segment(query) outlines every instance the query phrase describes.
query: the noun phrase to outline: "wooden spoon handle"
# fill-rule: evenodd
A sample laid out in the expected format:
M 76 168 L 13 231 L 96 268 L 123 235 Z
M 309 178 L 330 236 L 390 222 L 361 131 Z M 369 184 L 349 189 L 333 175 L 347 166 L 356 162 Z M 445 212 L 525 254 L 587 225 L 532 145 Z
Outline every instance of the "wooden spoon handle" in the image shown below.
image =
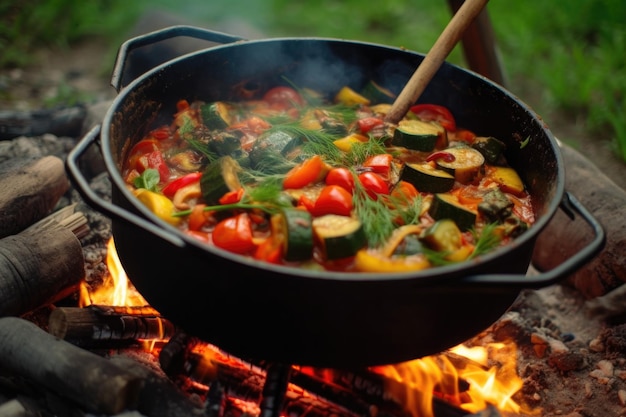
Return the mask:
M 405 86 L 393 104 L 385 119 L 389 123 L 396 124 L 404 117 L 411 105 L 415 103 L 446 58 L 462 36 L 466 29 L 487 4 L 488 0 L 466 0 L 452 18 Z

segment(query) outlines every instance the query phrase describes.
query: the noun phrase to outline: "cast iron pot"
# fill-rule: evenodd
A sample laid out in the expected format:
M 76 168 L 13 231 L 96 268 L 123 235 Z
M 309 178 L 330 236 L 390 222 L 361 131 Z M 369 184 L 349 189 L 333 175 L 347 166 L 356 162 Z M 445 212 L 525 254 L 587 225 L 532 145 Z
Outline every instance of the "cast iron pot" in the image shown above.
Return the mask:
M 604 232 L 598 222 L 564 189 L 564 171 L 558 145 L 548 129 L 532 110 L 504 89 L 482 77 L 452 65 L 444 64 L 419 100 L 449 107 L 460 125 L 483 135 L 492 135 L 506 142 L 508 162 L 521 173 L 533 200 L 537 222 L 513 244 L 470 262 L 413 273 L 366 274 L 308 271 L 256 262 L 198 243 L 154 216 L 127 189 L 119 171 L 127 150 L 149 130 L 171 120 L 177 100 L 237 100 L 254 91 L 260 92 L 286 81 L 332 94 L 345 84 L 358 88 L 371 79 L 398 93 L 424 56 L 401 49 L 361 42 L 318 38 L 286 38 L 245 41 L 233 36 L 192 27 L 176 26 L 132 39 L 122 45 L 111 83 L 120 91 L 101 124 L 86 135 L 71 152 L 67 160 L 68 173 L 86 201 L 112 218 L 113 234 L 119 257 L 132 282 L 152 306 L 187 332 L 241 358 L 338 368 L 394 363 L 439 352 L 467 340 L 492 324 L 508 309 L 523 288 L 536 288 L 554 283 L 593 257 L 604 245 Z M 594 230 L 595 238 L 576 255 L 553 270 L 534 276 L 526 276 L 537 236 L 559 207 L 582 216 Z M 222 44 L 178 57 L 156 67 L 124 86 L 122 80 L 126 57 L 132 49 L 178 36 L 190 36 Z M 92 192 L 79 162 L 88 148 L 98 141 L 112 185 L 112 203 Z M 530 137 L 525 147 L 520 143 Z

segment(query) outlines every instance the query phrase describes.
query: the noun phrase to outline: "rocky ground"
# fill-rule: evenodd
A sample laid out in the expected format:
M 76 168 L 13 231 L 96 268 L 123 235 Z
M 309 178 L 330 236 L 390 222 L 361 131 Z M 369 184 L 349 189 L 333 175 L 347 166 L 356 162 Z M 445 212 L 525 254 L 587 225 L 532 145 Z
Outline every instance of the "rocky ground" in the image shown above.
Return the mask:
M 543 416 L 592 417 L 626 416 L 626 326 L 621 306 L 626 298 L 621 287 L 603 296 L 589 300 L 569 285 L 555 285 L 539 290 L 525 290 L 508 313 L 487 332 L 477 337 L 476 342 L 486 338 L 499 339 L 512 338 L 520 345 L 518 371 L 526 383 L 517 397 Z M 36 64 L 29 68 L 4 71 L 0 72 L 0 110 L 30 110 L 40 108 L 43 101 L 59 96 L 64 88 L 71 87 L 90 99 L 92 103 L 105 103 L 115 96 L 115 92 L 108 84 L 108 71 L 114 59 L 110 46 L 93 40 L 64 50 L 43 49 L 36 54 Z M 608 144 L 601 139 L 588 137 L 577 120 L 565 114 L 542 115 L 556 136 L 574 144 L 597 166 L 620 186 L 626 188 L 625 164 L 613 155 Z M 533 98 L 536 94 L 528 94 L 530 105 Z

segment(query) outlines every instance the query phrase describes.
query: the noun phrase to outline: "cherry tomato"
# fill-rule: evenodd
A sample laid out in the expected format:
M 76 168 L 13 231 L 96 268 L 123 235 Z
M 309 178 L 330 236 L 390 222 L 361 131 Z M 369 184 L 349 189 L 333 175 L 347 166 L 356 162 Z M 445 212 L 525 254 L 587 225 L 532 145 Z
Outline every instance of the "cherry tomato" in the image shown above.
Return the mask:
M 361 133 L 365 134 L 372 130 L 374 128 L 378 126 L 382 126 L 385 122 L 381 119 L 383 118 L 375 117 L 368 117 L 364 118 L 357 121 L 357 124 Z
M 391 192 L 392 197 L 401 201 L 409 201 L 419 195 L 418 191 L 413 184 L 406 181 L 399 181 L 396 185 Z
M 218 247 L 234 253 L 243 254 L 248 253 L 254 249 L 255 245 L 252 238 L 252 227 L 250 217 L 245 213 L 241 213 L 236 216 L 230 217 L 219 222 L 215 227 L 212 234 L 213 243 Z
M 281 110 L 286 110 L 298 106 L 304 105 L 304 101 L 301 95 L 293 88 L 286 86 L 277 86 L 267 91 L 263 96 L 263 100 L 270 104 L 271 107 Z
M 195 173 L 190 173 L 176 179 L 168 183 L 162 190 L 163 194 L 170 198 L 172 198 L 179 189 L 191 184 L 195 182 L 200 180 L 202 173 L 200 172 L 193 172 Z
M 393 157 L 391 154 L 378 154 L 370 157 L 363 163 L 363 167 L 369 168 L 372 171 L 376 173 L 381 174 L 385 176 L 389 175 L 391 169 L 391 165 Z
M 350 192 L 353 192 L 354 188 L 354 176 L 352 172 L 347 168 L 341 167 L 332 168 L 328 173 L 325 179 L 326 185 L 337 185 L 345 189 Z
M 306 160 L 290 170 L 285 176 L 283 183 L 283 187 L 286 189 L 299 189 L 319 179 L 325 167 L 325 163 L 319 155 L 314 155 L 314 156 Z
M 456 122 L 451 112 L 446 107 L 434 104 L 418 104 L 411 107 L 410 111 L 415 114 L 422 120 L 427 121 L 436 121 L 448 131 L 456 131 Z
M 328 185 L 323 188 L 315 202 L 313 209 L 311 213 L 315 216 L 320 216 L 330 214 L 349 216 L 353 208 L 353 203 L 352 194 L 340 186 L 336 185 Z
M 368 194 L 372 199 L 377 199 L 379 194 L 383 194 L 385 195 L 389 194 L 389 188 L 385 180 L 379 175 L 370 171 L 359 174 L 358 178 L 360 182 L 363 186 Z

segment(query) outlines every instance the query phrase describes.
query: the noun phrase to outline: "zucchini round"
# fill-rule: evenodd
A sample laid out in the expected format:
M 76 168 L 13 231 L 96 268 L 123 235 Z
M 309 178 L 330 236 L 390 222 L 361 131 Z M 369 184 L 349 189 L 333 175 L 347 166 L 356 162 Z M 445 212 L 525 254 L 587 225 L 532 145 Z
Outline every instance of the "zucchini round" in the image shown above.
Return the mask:
M 371 79 L 363 88 L 360 94 L 367 98 L 373 103 L 393 103 L 396 97 L 396 95 L 389 90 L 383 87 Z
M 284 248 L 283 256 L 286 261 L 302 261 L 312 258 L 313 244 L 312 218 L 309 212 L 294 208 L 284 208 L 281 214 L 281 231 L 283 236 Z
M 392 137 L 391 144 L 413 150 L 425 152 L 430 152 L 445 142 L 445 147 L 447 144 L 447 132 L 443 127 L 435 123 L 426 122 L 415 119 L 409 120 L 402 120 L 396 128 Z
M 202 175 L 200 182 L 201 189 L 203 198 L 206 203 L 210 205 L 218 204 L 220 199 L 226 192 L 239 190 L 242 186 L 239 180 L 238 175 L 241 170 L 240 164 L 230 156 L 223 156 L 216 161 L 208 165 Z
M 466 146 L 456 147 L 446 149 L 445 152 L 454 156 L 454 160 L 449 162 L 442 158 L 435 160 L 436 164 L 439 168 L 448 172 L 453 175 L 458 182 L 465 184 L 472 182 L 473 180 L 480 171 L 485 162 L 484 156 L 477 150 Z
M 455 196 L 450 194 L 435 194 L 434 196 L 428 212 L 435 220 L 450 219 L 457 225 L 460 230 L 466 231 L 474 227 L 477 217 L 477 213 L 460 204 Z
M 487 163 L 494 165 L 501 164 L 502 159 L 505 148 L 505 144 L 501 141 L 494 137 L 488 136 L 490 137 L 476 137 L 473 142 L 471 146 L 475 149 L 479 151 L 484 157 Z
M 227 127 L 231 124 L 232 118 L 230 114 L 231 110 L 231 106 L 227 103 L 218 101 L 201 106 L 200 111 L 204 124 L 210 129 L 223 129 Z
M 334 260 L 354 256 L 358 250 L 367 245 L 367 240 L 363 226 L 360 220 L 352 217 L 330 214 L 322 216 L 313 219 L 312 223 L 314 236 L 318 244 L 324 259 L 329 260 Z
M 434 168 L 428 163 L 420 164 L 406 163 L 402 168 L 400 176 L 400 180 L 406 181 L 412 184 L 419 192 L 442 193 L 449 191 L 454 186 L 455 182 L 454 176 L 445 171 Z
M 431 249 L 440 252 L 452 253 L 459 249 L 462 245 L 462 234 L 455 222 L 450 219 L 443 219 L 436 222 L 426 230 L 421 238 L 425 245 Z

